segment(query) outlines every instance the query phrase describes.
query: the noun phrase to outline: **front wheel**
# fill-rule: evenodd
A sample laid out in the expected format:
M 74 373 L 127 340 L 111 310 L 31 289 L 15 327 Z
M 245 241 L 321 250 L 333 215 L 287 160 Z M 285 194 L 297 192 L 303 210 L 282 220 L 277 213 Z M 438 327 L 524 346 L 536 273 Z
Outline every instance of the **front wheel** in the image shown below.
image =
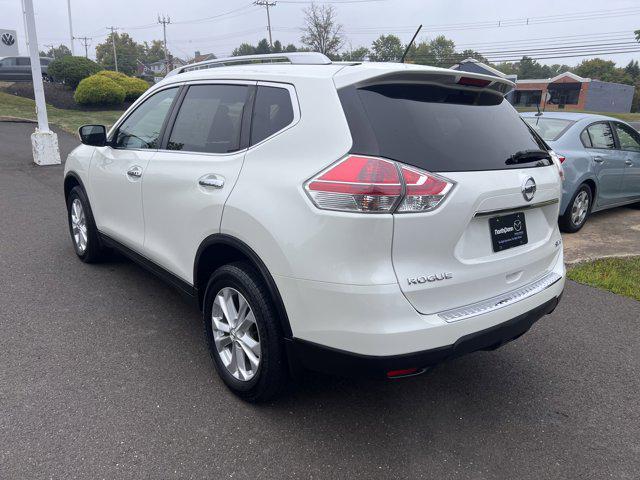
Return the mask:
M 70 192 L 67 200 L 68 220 L 70 233 L 76 254 L 84 263 L 94 263 L 100 261 L 104 256 L 104 249 L 100 243 L 97 231 L 89 202 L 84 191 L 80 186 L 76 186 Z
M 592 205 L 592 192 L 590 187 L 583 183 L 578 189 L 572 198 L 564 214 L 560 217 L 559 222 L 560 229 L 564 232 L 571 233 L 579 231 L 584 225 L 590 213 Z
M 273 302 L 260 275 L 247 262 L 237 262 L 219 267 L 212 275 L 208 283 L 204 300 L 203 317 L 205 329 L 211 355 L 217 372 L 228 388 L 242 399 L 253 402 L 261 402 L 274 398 L 287 382 L 287 370 L 283 345 L 283 337 Z

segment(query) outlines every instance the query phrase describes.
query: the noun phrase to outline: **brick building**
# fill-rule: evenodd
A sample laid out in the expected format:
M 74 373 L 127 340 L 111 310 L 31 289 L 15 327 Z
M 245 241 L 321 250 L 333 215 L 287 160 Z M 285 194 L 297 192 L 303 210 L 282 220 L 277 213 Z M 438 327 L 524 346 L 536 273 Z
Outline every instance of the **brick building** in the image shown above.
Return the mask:
M 525 79 L 516 81 L 516 88 L 510 100 L 517 107 L 533 107 L 537 105 L 544 106 L 546 97 L 546 110 L 568 110 L 602 112 L 630 112 L 635 87 L 629 85 L 602 81 L 581 77 L 570 72 L 566 72 L 549 79 Z

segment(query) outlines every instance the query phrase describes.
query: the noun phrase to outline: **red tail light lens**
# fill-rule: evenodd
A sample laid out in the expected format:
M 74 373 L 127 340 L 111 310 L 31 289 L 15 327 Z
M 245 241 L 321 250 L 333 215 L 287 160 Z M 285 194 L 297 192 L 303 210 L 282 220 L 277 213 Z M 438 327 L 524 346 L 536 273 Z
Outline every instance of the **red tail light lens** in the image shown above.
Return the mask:
M 485 87 L 492 83 L 490 80 L 476 78 L 470 77 L 462 77 L 458 80 L 457 84 L 468 86 Z
M 566 157 L 564 156 L 558 156 L 558 158 L 561 164 L 562 163 L 566 160 Z
M 396 207 L 399 213 L 430 211 L 438 206 L 453 186 L 453 182 L 439 176 L 413 167 L 401 166 L 395 162 L 380 158 L 350 155 L 307 182 L 305 188 L 314 204 L 319 208 L 340 211 L 374 213 L 392 213 Z
M 441 202 L 453 186 L 453 183 L 439 176 L 414 168 L 403 166 L 401 169 L 404 182 L 406 186 L 406 192 L 402 201 L 397 210 L 399 213 L 429 211 L 437 207 Z
M 402 186 L 397 168 L 394 162 L 378 158 L 357 156 L 349 156 L 306 184 L 306 188 L 312 200 L 319 208 L 333 210 L 363 212 L 390 212 L 396 204 L 402 192 Z

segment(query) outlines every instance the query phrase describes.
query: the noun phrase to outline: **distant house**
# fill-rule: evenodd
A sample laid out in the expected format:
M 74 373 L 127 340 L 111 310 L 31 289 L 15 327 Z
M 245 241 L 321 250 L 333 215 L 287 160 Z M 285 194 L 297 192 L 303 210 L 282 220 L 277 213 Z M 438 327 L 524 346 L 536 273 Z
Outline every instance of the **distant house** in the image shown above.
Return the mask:
M 166 74 L 166 67 L 165 60 L 161 60 L 146 64 L 139 63 L 138 67 L 138 71 L 140 75 L 162 75 Z M 169 62 L 169 70 L 177 68 L 186 64 L 186 62 L 181 59 L 176 57 L 172 57 Z
M 545 110 L 572 110 L 602 112 L 614 112 L 625 113 L 630 112 L 634 93 L 634 87 L 630 85 L 603 81 L 582 77 L 570 72 L 566 72 L 549 79 L 525 79 L 517 81 L 512 103 L 517 107 L 545 106 Z
M 195 54 L 193 59 L 188 62 L 189 63 L 196 63 L 204 61 L 209 60 L 215 59 L 216 57 L 213 53 L 205 54 L 201 54 L 201 52 L 199 51 L 195 51 Z

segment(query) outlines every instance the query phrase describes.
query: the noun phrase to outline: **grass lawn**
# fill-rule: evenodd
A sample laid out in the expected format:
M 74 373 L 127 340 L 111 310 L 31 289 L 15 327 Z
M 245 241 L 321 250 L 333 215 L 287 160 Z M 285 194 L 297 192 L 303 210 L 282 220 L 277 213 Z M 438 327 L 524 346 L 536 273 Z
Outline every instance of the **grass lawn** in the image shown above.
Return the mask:
M 624 258 L 611 258 L 603 259 L 582 263 L 570 268 L 567 275 L 570 279 L 580 283 L 607 290 L 617 294 L 627 296 L 640 301 L 640 257 L 628 257 Z
M 103 124 L 109 126 L 113 124 L 119 118 L 123 112 L 122 110 L 94 110 L 88 111 L 60 109 L 47 105 L 48 118 L 50 123 L 54 124 L 71 133 L 75 134 L 79 126 L 86 124 Z M 36 120 L 35 103 L 33 100 L 1 92 L 0 93 L 0 117 L 5 116 Z
M 640 122 L 640 112 L 632 113 L 627 113 L 593 112 L 581 111 L 569 110 L 565 110 L 566 112 L 598 114 L 608 116 L 622 120 L 628 122 Z M 537 111 L 537 108 L 517 108 L 517 112 L 526 112 Z M 549 112 L 559 112 L 556 110 L 549 110 Z M 564 110 L 560 110 L 561 113 Z

